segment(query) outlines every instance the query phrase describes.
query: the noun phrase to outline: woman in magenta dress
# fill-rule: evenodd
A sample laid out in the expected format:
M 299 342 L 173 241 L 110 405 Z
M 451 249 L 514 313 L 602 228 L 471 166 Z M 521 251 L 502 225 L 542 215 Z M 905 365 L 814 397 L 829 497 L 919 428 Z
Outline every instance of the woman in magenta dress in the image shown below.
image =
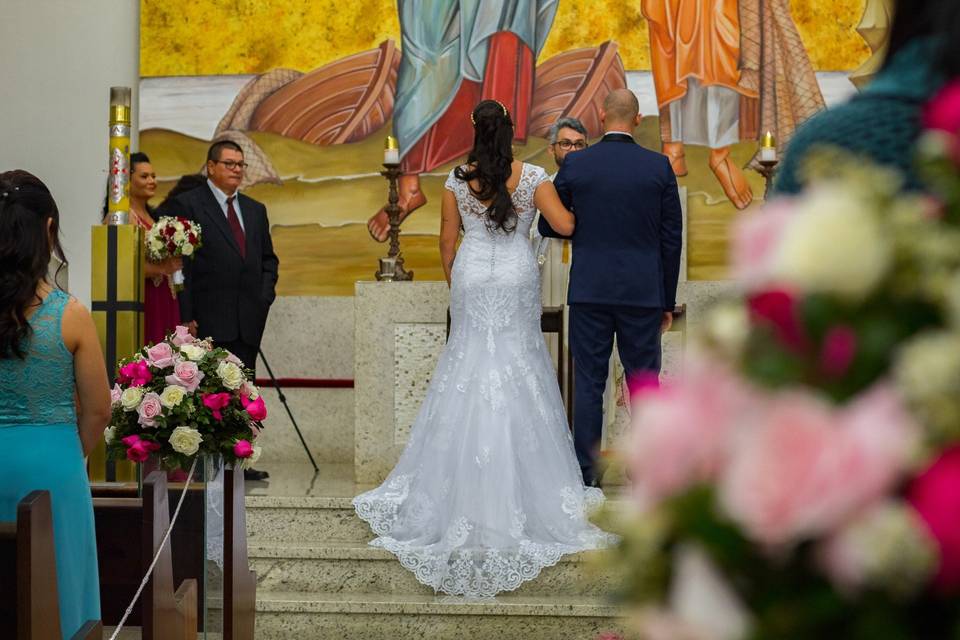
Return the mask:
M 180 258 L 171 258 L 158 263 L 147 261 L 145 265 L 144 312 L 144 343 L 158 343 L 179 324 L 179 305 L 170 282 L 173 273 L 182 267 Z M 155 210 L 149 205 L 149 201 L 155 194 L 157 186 L 156 175 L 147 154 L 137 152 L 130 155 L 130 170 L 131 174 L 129 191 L 130 211 L 130 223 L 139 225 L 147 232 L 155 222 Z

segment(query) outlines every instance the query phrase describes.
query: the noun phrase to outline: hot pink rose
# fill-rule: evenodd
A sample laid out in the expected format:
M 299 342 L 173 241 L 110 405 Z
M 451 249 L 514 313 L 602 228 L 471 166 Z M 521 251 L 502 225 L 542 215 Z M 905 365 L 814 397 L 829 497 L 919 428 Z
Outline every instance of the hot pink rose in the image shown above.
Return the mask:
M 149 366 L 147 362 L 143 360 L 134 360 L 120 368 L 118 379 L 121 384 L 128 384 L 133 387 L 139 387 L 148 383 L 153 377 L 149 370 Z
M 162 406 L 160 400 L 160 396 L 154 392 L 148 392 L 143 397 L 137 410 L 138 414 L 138 423 L 146 427 L 156 427 L 156 418 L 162 414 Z
M 160 449 L 162 445 L 149 441 L 140 439 L 139 436 L 131 435 L 122 439 L 122 442 L 128 447 L 126 455 L 129 460 L 136 462 L 143 462 L 147 460 L 151 453 Z
M 247 458 L 253 455 L 253 448 L 250 442 L 246 440 L 240 440 L 235 443 L 233 451 L 235 456 L 239 458 Z
M 221 421 L 222 419 L 222 415 L 221 410 L 229 405 L 231 398 L 231 394 L 227 393 L 217 393 L 213 394 L 204 394 L 202 398 L 203 404 L 209 409 L 216 420 Z
M 174 362 L 174 352 L 170 345 L 166 342 L 160 342 L 146 350 L 148 360 L 152 366 L 159 368 L 164 368 L 173 366 Z
M 694 483 L 713 480 L 726 462 L 731 433 L 756 401 L 753 396 L 734 374 L 720 365 L 703 359 L 692 358 L 685 369 L 683 377 L 666 383 L 658 389 L 648 388 L 638 395 L 633 406 L 633 439 L 629 460 L 631 473 L 638 499 L 645 506 L 689 488 Z
M 182 386 L 187 392 L 194 392 L 197 388 L 204 377 L 203 373 L 195 362 L 189 361 L 179 361 L 174 366 L 174 374 L 166 376 L 165 380 L 168 384 Z
M 731 241 L 731 259 L 733 276 L 751 288 L 772 285 L 772 271 L 779 244 L 794 214 L 792 199 L 781 198 L 772 202 L 755 214 L 744 216 L 735 223 Z
M 857 344 L 857 335 L 851 328 L 844 326 L 838 326 L 830 329 L 825 336 L 820 350 L 820 368 L 827 376 L 835 378 L 842 376 L 847 372 L 855 357 Z
M 960 444 L 944 451 L 935 462 L 914 481 L 909 491 L 909 500 L 926 524 L 938 544 L 940 555 L 940 567 L 935 583 L 943 592 L 956 592 L 960 587 Z
M 645 394 L 654 392 L 661 387 L 659 375 L 655 372 L 645 371 L 630 377 L 627 383 L 627 388 L 630 400 L 633 401 L 637 398 Z
M 787 347 L 796 351 L 802 350 L 807 344 L 807 339 L 801 323 L 798 309 L 799 301 L 795 294 L 785 289 L 776 289 L 760 292 L 749 297 L 747 303 L 752 321 L 756 324 L 770 327 L 779 340 Z
M 264 420 L 267 416 L 266 408 L 262 396 L 252 400 L 245 396 L 241 395 L 241 401 L 246 411 L 253 420 L 260 421 Z
M 960 134 L 960 80 L 954 80 L 942 88 L 924 107 L 923 122 L 925 128 L 941 130 L 951 134 Z
M 720 500 L 727 512 L 756 540 L 772 546 L 796 542 L 834 529 L 854 512 L 873 503 L 884 495 L 905 470 L 917 430 L 896 395 L 889 388 L 881 387 L 864 395 L 846 409 L 836 410 L 811 395 L 796 393 L 783 394 L 773 399 L 767 411 L 753 415 L 754 426 L 737 439 L 728 468 L 721 482 Z
M 179 347 L 185 344 L 193 343 L 194 339 L 189 330 L 186 326 L 178 325 L 175 329 L 170 339 L 170 340 L 175 346 Z
M 117 404 L 120 400 L 121 395 L 123 390 L 116 382 L 111 390 L 111 404 Z

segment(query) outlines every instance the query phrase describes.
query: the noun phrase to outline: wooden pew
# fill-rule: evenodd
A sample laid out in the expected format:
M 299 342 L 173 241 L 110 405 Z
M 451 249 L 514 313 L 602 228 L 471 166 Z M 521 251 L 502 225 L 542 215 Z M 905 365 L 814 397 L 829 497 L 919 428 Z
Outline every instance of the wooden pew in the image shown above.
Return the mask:
M 166 479 L 162 472 L 154 471 L 144 481 L 142 498 L 136 497 L 136 486 L 106 487 L 97 486 L 93 488 L 101 587 L 101 605 L 103 620 L 110 626 L 118 623 L 148 568 L 168 526 L 170 515 Z M 183 640 L 196 638 L 198 614 L 197 580 L 184 580 L 174 592 L 171 550 L 169 541 L 160 556 L 150 580 L 145 587 L 127 622 L 126 626 L 140 626 L 143 640 Z
M 48 491 L 33 491 L 21 500 L 18 506 L 16 523 L 0 523 L 0 638 L 22 640 L 60 640 L 62 636 L 60 624 L 53 528 L 50 496 Z M 75 640 L 100 640 L 102 636 L 101 621 L 89 621 L 71 637 Z
M 242 469 L 225 469 L 224 478 L 224 640 L 254 640 L 256 597 L 256 574 L 249 569 L 246 540 L 245 509 L 245 492 L 244 475 Z

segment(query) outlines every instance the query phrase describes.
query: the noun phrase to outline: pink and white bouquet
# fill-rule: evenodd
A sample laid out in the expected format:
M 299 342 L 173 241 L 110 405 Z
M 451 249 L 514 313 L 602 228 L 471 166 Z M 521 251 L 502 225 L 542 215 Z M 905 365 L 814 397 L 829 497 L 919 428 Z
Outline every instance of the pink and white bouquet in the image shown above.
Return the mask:
M 896 174 L 855 161 L 834 164 L 799 197 L 778 200 L 736 225 L 732 247 L 732 264 L 741 295 L 718 305 L 707 315 L 697 351 L 687 359 L 683 377 L 664 384 L 634 382 L 633 440 L 627 452 L 634 499 L 644 515 L 624 531 L 620 562 L 634 557 L 633 596 L 656 594 L 668 606 L 645 616 L 649 638 L 666 625 L 677 636 L 709 639 L 857 638 L 960 638 L 960 321 L 960 85 L 951 85 L 927 107 L 927 132 L 918 150 L 929 193 L 901 194 Z
M 153 262 L 161 262 L 167 259 L 177 257 L 190 257 L 202 244 L 201 225 L 180 216 L 163 216 L 158 219 L 146 234 L 147 258 Z M 179 270 L 173 274 L 172 283 L 178 287 L 183 284 L 183 274 Z
M 179 326 L 163 342 L 145 347 L 135 355 L 119 362 L 119 374 L 112 391 L 112 419 L 105 435 L 108 457 L 143 462 L 153 455 L 165 469 L 189 468 L 193 456 L 222 456 L 225 462 L 251 466 L 260 457 L 261 449 L 255 442 L 267 414 L 263 399 L 252 381 L 252 371 L 230 352 L 213 346 L 210 340 L 196 340 L 184 326 Z

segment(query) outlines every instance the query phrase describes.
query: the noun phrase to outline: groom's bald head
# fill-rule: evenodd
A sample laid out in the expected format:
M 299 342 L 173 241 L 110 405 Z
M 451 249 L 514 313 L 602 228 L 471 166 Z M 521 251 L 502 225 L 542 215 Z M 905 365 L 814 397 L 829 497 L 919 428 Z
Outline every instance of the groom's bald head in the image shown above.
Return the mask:
M 639 124 L 639 103 L 635 94 L 627 89 L 616 89 L 606 96 L 603 104 L 601 116 L 605 131 L 618 130 L 625 130 L 630 131 Z

